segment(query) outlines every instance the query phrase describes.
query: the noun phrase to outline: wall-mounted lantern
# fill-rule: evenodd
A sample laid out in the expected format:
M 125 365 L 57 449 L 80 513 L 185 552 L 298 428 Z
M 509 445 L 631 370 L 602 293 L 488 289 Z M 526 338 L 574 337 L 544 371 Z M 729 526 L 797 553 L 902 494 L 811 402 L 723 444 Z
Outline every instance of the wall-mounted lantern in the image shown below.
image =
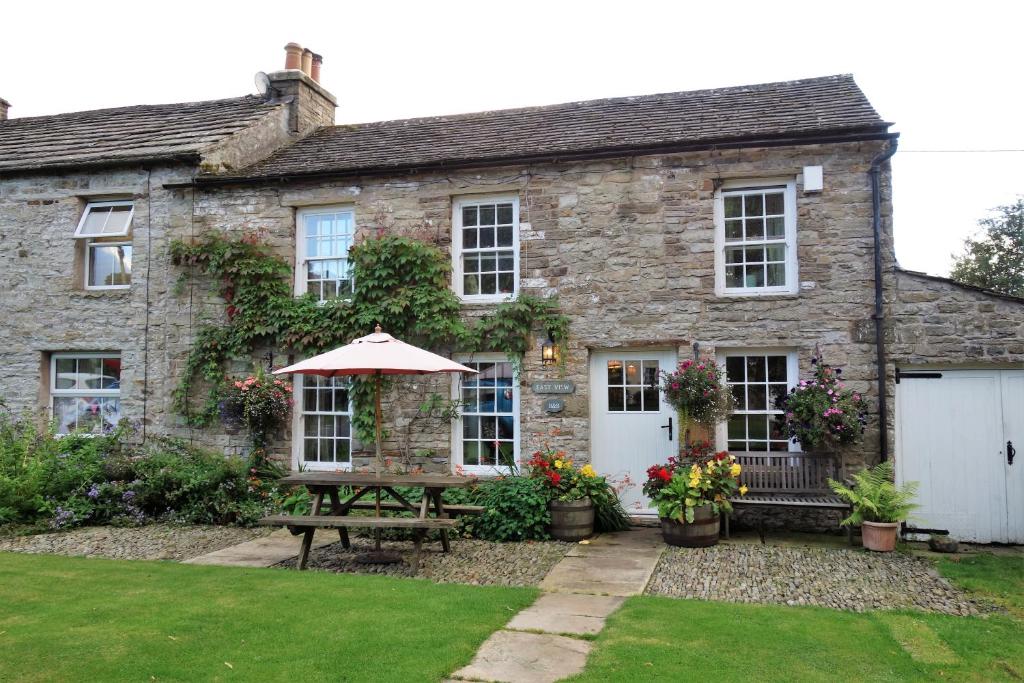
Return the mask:
M 550 331 L 548 331 L 548 340 L 541 345 L 541 360 L 543 366 L 548 366 L 556 364 L 558 362 L 557 353 L 557 346 Z

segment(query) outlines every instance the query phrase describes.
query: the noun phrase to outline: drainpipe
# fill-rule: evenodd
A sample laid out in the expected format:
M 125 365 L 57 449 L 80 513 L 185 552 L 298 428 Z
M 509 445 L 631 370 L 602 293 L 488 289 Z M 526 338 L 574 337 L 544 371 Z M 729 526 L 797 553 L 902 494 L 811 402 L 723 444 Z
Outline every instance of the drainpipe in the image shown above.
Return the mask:
M 882 239 L 881 188 L 880 184 L 881 166 L 897 152 L 898 137 L 894 135 L 890 139 L 889 148 L 881 153 L 872 160 L 869 172 L 872 191 L 872 211 L 874 250 L 874 275 L 875 293 L 874 308 L 876 359 L 878 378 L 878 389 L 880 442 L 879 453 L 881 462 L 889 459 L 888 432 L 888 413 L 886 355 L 884 343 L 884 316 Z

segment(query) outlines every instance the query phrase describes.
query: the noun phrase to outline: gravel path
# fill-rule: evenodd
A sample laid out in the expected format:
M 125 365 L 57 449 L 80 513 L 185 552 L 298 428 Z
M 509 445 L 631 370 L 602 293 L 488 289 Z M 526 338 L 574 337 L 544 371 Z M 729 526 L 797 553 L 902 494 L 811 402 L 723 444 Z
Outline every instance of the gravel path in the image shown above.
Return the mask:
M 875 554 L 857 550 L 746 545 L 719 545 L 703 549 L 669 548 L 663 555 L 645 592 L 654 595 L 735 602 L 822 606 L 859 612 L 867 610 L 908 608 L 957 615 L 973 615 L 994 610 L 992 606 L 974 601 L 948 583 L 924 560 L 897 553 Z
M 269 534 L 273 529 L 261 528 L 251 529 L 221 526 L 192 526 L 155 524 L 139 527 L 124 528 L 103 526 L 78 528 L 70 531 L 0 539 L 0 551 L 88 556 L 118 559 L 184 560 Z
M 416 576 L 406 562 L 394 564 L 363 564 L 356 561 L 357 556 L 373 549 L 372 538 L 352 537 L 352 549 L 345 550 L 339 542 L 311 551 L 308 568 L 323 571 L 367 573 L 425 578 L 441 583 L 459 583 L 475 585 L 533 586 L 538 584 L 574 544 L 554 542 L 495 543 L 469 539 L 451 539 L 452 553 L 443 554 L 439 543 L 424 543 L 420 573 Z M 384 541 L 381 549 L 400 553 L 407 561 L 412 555 L 412 542 L 394 542 Z M 294 569 L 296 560 L 292 558 L 275 566 Z

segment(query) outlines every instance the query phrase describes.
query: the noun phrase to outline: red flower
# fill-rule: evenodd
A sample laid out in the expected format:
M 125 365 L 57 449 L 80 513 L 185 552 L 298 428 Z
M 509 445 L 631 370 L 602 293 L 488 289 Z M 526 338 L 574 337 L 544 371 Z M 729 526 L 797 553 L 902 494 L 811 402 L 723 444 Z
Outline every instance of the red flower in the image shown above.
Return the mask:
M 547 475 L 551 481 L 552 485 L 558 485 L 561 479 L 561 475 L 553 470 L 548 472 L 547 471 Z
M 672 475 L 667 468 L 661 467 L 657 473 L 658 478 L 666 482 L 670 481 L 672 479 Z
M 720 461 L 725 460 L 728 456 L 728 452 L 724 451 L 723 451 L 716 454 L 715 454 L 714 458 L 716 461 Z

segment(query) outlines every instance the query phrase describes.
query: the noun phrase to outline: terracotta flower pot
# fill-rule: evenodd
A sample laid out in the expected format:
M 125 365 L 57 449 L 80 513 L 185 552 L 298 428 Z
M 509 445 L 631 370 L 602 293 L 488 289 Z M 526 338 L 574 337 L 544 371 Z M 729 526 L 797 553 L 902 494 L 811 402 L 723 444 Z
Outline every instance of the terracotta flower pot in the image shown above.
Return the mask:
M 716 545 L 719 541 L 720 516 L 714 512 L 710 504 L 694 508 L 694 521 L 690 523 L 683 523 L 671 518 L 660 518 L 663 537 L 664 541 L 669 545 L 685 547 L 707 547 Z
M 870 550 L 878 552 L 890 552 L 894 550 L 896 545 L 899 523 L 885 523 L 864 521 L 862 525 L 862 543 L 864 548 Z
M 581 500 L 573 501 L 560 501 L 554 500 L 549 502 L 549 508 L 551 516 L 551 536 L 559 541 L 577 542 L 591 536 L 593 532 L 595 513 L 591 499 L 588 497 Z

